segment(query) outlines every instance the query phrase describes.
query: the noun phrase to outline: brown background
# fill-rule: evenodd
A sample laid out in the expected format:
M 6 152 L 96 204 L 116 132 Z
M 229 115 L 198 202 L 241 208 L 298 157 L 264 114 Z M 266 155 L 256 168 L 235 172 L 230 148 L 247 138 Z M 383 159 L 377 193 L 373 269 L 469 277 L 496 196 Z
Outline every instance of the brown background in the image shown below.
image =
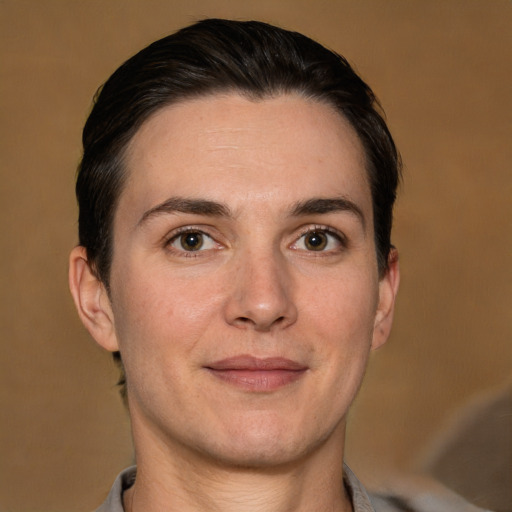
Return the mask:
M 504 384 L 511 372 L 512 238 L 510 223 L 512 189 L 510 127 L 511 98 L 510 63 L 512 4 L 509 0 L 358 0 L 229 1 L 225 0 L 0 0 L 0 148 L 1 260 L 0 316 L 1 320 L 0 393 L 0 511 L 73 511 L 93 509 L 104 497 L 116 473 L 131 461 L 129 425 L 115 388 L 116 373 L 108 357 L 97 348 L 80 325 L 67 290 L 67 254 L 76 241 L 76 209 L 73 191 L 74 172 L 80 156 L 80 134 L 95 88 L 124 60 L 145 44 L 203 16 L 257 18 L 302 31 L 344 54 L 376 91 L 383 104 L 405 162 L 405 181 L 396 212 L 395 244 L 400 248 L 403 277 L 394 332 L 388 346 L 373 355 L 367 378 L 352 413 L 347 460 L 365 481 L 377 481 L 384 468 L 405 468 L 413 464 L 448 415 L 473 394 Z

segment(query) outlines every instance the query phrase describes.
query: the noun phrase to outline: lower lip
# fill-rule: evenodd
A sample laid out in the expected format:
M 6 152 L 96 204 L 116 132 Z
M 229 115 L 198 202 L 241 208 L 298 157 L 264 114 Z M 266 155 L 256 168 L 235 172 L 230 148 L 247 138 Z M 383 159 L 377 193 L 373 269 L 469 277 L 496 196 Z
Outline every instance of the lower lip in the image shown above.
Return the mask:
M 267 370 L 255 370 L 237 369 L 221 370 L 209 369 L 210 373 L 216 377 L 234 386 L 244 390 L 256 392 L 270 392 L 286 386 L 298 380 L 305 374 L 306 370 L 287 370 L 283 369 Z

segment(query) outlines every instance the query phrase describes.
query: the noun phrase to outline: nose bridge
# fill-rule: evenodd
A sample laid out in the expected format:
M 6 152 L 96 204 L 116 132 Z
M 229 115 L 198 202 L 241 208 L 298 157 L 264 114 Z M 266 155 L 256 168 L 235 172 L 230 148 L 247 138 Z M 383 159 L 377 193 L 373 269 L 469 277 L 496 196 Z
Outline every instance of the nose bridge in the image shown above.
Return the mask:
M 229 322 L 239 327 L 252 328 L 262 331 L 269 330 L 278 326 L 284 327 L 295 321 L 297 313 L 293 298 L 293 284 L 286 259 L 278 249 L 270 245 L 262 247 L 249 247 L 238 254 L 237 269 L 233 278 L 233 287 L 231 295 L 228 300 L 227 314 Z

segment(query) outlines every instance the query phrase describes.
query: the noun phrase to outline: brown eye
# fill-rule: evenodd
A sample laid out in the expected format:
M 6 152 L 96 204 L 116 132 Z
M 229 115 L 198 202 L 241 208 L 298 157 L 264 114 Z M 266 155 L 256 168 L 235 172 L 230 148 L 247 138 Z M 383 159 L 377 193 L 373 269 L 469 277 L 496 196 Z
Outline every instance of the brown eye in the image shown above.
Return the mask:
M 198 232 L 187 232 L 180 235 L 179 240 L 181 247 L 186 251 L 196 251 L 201 249 L 204 243 L 203 234 Z
M 345 239 L 343 235 L 328 228 L 314 227 L 304 233 L 291 245 L 291 249 L 305 251 L 311 253 L 311 252 L 331 254 L 336 254 L 346 247 Z
M 172 253 L 191 256 L 189 253 L 199 253 L 216 249 L 221 249 L 221 246 L 209 235 L 201 231 L 191 229 L 178 233 L 174 236 L 166 243 L 166 247 L 170 249 Z
M 306 248 L 311 251 L 321 251 L 325 249 L 328 243 L 328 238 L 326 232 L 317 231 L 313 231 L 305 235 L 304 243 Z

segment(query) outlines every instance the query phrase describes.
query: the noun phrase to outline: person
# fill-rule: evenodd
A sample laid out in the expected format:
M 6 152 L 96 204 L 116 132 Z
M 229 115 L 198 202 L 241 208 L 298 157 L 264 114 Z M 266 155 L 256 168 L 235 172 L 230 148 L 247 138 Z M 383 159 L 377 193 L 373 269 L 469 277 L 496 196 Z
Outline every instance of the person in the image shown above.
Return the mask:
M 79 206 L 79 244 L 70 255 L 70 288 L 82 322 L 99 345 L 113 353 L 122 370 L 120 383 L 129 408 L 137 467 L 129 468 L 119 476 L 99 512 L 200 511 L 372 511 L 377 506 L 394 508 L 398 502 L 382 497 L 373 501 L 343 461 L 347 413 L 361 383 L 370 352 L 384 344 L 390 332 L 399 280 L 398 254 L 390 242 L 393 206 L 400 175 L 400 157 L 373 93 L 342 57 L 303 35 L 262 23 L 206 19 L 149 45 L 121 66 L 100 89 L 83 132 L 83 156 L 75 185 Z

